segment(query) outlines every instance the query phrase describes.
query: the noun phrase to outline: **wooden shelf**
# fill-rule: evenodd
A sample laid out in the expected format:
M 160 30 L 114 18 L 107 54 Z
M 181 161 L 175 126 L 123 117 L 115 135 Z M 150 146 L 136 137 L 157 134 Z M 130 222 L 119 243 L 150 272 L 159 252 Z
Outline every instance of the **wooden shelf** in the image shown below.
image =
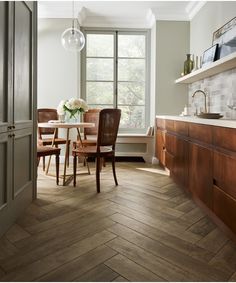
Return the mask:
M 187 84 L 192 83 L 205 78 L 212 76 L 217 74 L 231 69 L 236 68 L 236 52 L 233 53 L 228 55 L 224 57 L 193 72 L 176 80 L 175 83 Z

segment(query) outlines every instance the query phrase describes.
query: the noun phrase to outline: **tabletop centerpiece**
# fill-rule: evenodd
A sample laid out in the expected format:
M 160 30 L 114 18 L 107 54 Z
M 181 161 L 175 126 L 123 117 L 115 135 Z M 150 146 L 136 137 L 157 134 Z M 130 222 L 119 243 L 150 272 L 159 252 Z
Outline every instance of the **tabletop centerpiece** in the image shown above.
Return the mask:
M 59 116 L 59 120 L 62 122 L 67 121 L 77 122 L 78 118 L 79 118 L 79 114 L 84 112 L 88 110 L 88 106 L 86 102 L 82 99 L 78 98 L 71 98 L 68 100 L 62 100 L 59 104 L 57 108 L 57 112 Z

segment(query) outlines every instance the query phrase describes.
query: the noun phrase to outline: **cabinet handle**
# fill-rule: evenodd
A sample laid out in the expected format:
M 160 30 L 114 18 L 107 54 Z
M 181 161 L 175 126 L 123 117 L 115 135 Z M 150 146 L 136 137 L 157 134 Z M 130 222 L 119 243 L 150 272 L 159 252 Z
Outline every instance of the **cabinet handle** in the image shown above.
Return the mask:
M 10 138 L 15 137 L 15 134 L 9 134 L 8 137 Z
M 15 129 L 15 126 L 13 124 L 12 129 Z
M 9 126 L 7 127 L 9 131 L 10 130 L 12 129 L 12 126 Z

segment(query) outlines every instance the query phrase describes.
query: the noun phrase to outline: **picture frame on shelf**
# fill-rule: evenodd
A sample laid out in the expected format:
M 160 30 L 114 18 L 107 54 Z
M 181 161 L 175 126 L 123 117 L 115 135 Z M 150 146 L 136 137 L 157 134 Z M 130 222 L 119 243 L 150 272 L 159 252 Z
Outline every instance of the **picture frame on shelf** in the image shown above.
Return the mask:
M 212 45 L 217 44 L 218 44 L 218 47 L 216 56 L 216 60 L 217 60 L 230 54 L 236 51 L 236 17 L 232 19 L 220 28 L 213 33 Z
M 216 60 L 216 56 L 218 47 L 218 44 L 216 44 L 212 46 L 211 47 L 204 51 L 202 58 L 202 67 L 206 65 L 215 61 Z

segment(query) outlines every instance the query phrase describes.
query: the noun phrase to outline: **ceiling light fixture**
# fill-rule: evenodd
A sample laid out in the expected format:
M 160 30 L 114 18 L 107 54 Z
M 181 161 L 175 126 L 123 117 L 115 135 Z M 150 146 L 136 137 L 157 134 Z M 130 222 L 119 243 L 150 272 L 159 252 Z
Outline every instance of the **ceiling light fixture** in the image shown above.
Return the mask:
M 75 51 L 80 52 L 83 48 L 85 44 L 85 38 L 83 34 L 79 29 L 79 24 L 78 19 L 74 17 L 74 0 L 72 3 L 72 27 L 67 29 L 62 33 L 61 38 L 61 42 L 63 47 L 68 51 Z

